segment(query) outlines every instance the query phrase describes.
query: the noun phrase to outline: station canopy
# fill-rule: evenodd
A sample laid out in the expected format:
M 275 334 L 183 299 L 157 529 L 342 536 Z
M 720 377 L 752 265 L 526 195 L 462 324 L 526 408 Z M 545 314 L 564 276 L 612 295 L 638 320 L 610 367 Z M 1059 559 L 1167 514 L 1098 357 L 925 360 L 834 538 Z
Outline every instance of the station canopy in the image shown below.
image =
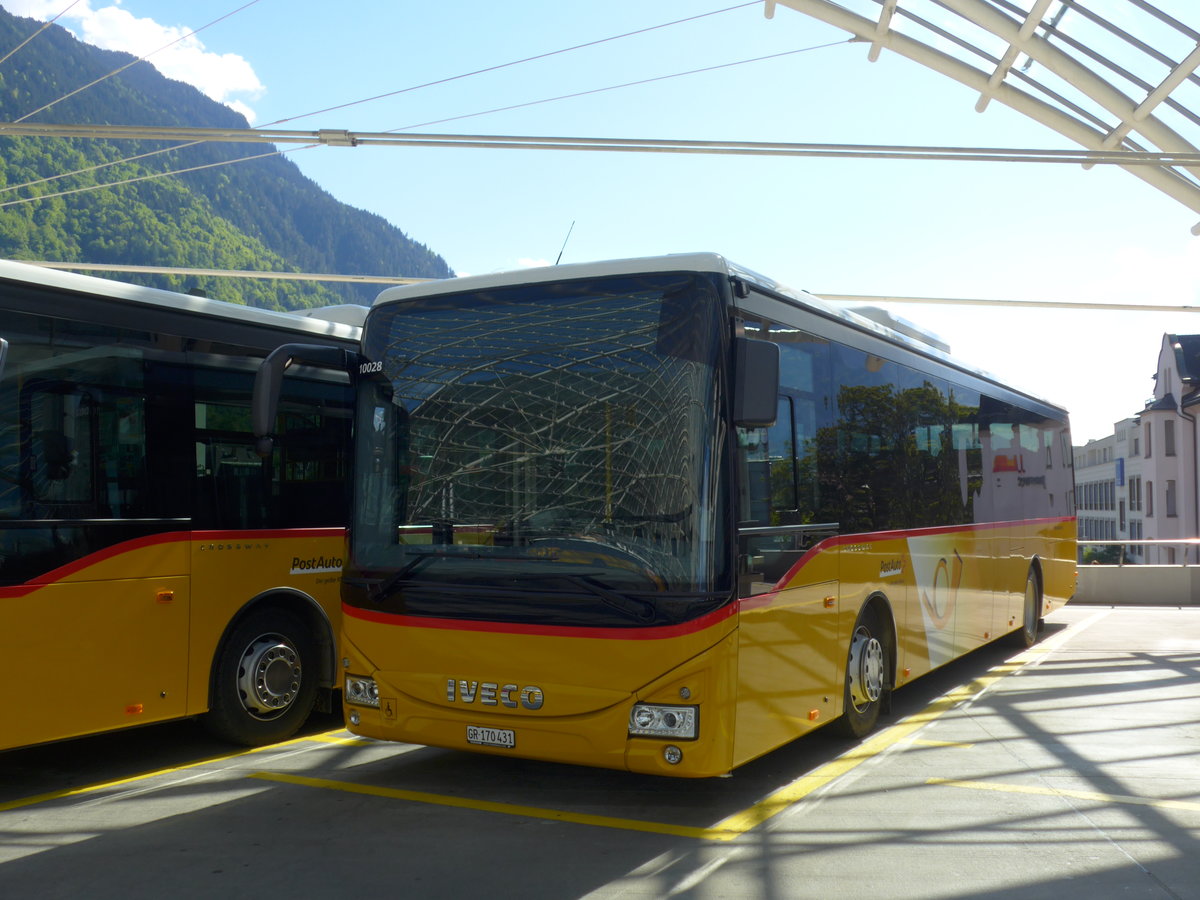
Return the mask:
M 964 84 L 977 93 L 976 111 L 983 112 L 991 102 L 1002 103 L 1050 128 L 1107 162 L 1115 156 L 1126 170 L 1200 215 L 1200 113 L 1200 75 L 1200 33 L 1171 13 L 1196 16 L 1196 0 L 983 0 L 764 0 L 770 18 L 783 6 L 845 30 L 866 44 L 871 62 L 884 51 L 896 53 Z M 1200 235 L 1200 222 L 1191 231 Z

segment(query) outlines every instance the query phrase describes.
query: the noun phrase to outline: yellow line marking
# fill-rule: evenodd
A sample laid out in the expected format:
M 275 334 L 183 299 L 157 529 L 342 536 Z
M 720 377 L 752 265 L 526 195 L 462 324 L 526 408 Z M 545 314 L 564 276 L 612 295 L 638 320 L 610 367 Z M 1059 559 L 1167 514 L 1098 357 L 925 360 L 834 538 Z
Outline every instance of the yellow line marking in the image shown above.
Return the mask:
M 969 749 L 974 747 L 975 743 L 965 742 L 944 741 L 929 739 L 919 739 L 913 739 L 912 744 L 922 746 L 934 748 L 952 748 Z
M 1110 614 L 1110 610 L 1102 610 L 1046 640 L 969 684 L 950 691 L 919 712 L 881 732 L 837 759 L 803 776 L 745 810 L 727 818 L 707 829 L 593 816 L 583 816 L 552 810 L 539 810 L 539 817 L 582 822 L 652 832 L 694 837 L 711 840 L 730 840 L 763 823 L 810 794 L 898 743 L 963 702 L 981 693 L 1004 676 L 1011 674 L 1038 657 L 1050 653 L 1069 638 Z M 352 739 L 331 738 L 343 730 L 336 729 L 319 735 L 309 735 L 272 745 L 231 752 L 180 766 L 166 768 L 121 779 L 0 803 L 0 812 L 100 791 L 208 764 L 315 740 L 330 743 L 357 743 Z M 447 805 L 503 811 L 524 808 L 446 797 Z M 396 791 L 407 799 L 439 796 Z M 372 789 L 349 784 L 345 789 L 370 794 Z M 283 777 L 260 772 L 256 777 L 285 781 Z M 344 784 L 329 781 L 328 786 Z
M 713 827 L 721 832 L 733 831 L 740 834 L 757 827 L 819 789 L 901 742 L 956 707 L 982 693 L 998 681 L 1058 648 L 1065 641 L 1108 615 L 1109 611 L 1101 611 L 1025 651 L 969 683 L 954 689 L 935 700 L 922 710 L 871 737 L 842 756 L 769 795 L 751 807 L 719 822 Z
M 308 740 L 334 745 L 349 746 L 389 746 L 378 741 L 353 735 L 348 735 L 342 730 L 309 736 Z
M 813 793 L 898 744 L 935 720 L 1063 643 L 1071 632 L 1076 633 L 1109 613 L 1102 612 L 998 666 L 971 682 L 948 692 L 917 713 L 878 733 L 838 758 L 799 778 L 744 810 L 734 814 L 707 828 L 703 828 L 601 816 L 586 815 L 535 807 L 529 807 L 397 789 L 377 788 L 361 784 L 263 772 L 249 776 L 260 779 L 414 802 L 502 813 L 605 827 L 718 841 L 732 840 L 764 823 Z
M 398 789 L 378 788 L 367 785 L 266 772 L 254 773 L 251 777 L 260 779 L 414 802 L 501 813 L 613 828 L 719 841 L 733 840 L 788 809 L 797 802 L 889 749 L 964 701 L 980 693 L 1001 678 L 1022 666 L 1013 660 L 990 671 L 987 675 L 947 693 L 920 712 L 882 731 L 836 759 L 797 779 L 747 809 L 725 818 L 711 827 L 702 828 L 611 817 L 588 815 L 535 807 L 530 807 Z
M 318 735 L 305 736 L 274 744 L 238 750 L 177 766 L 168 767 L 123 778 L 84 786 L 41 794 L 0 803 L 0 812 L 21 808 L 60 799 L 79 796 L 118 787 L 161 776 L 196 768 L 204 765 L 273 750 L 336 734 L 342 730 L 338 729 Z
M 925 784 L 956 787 L 967 789 L 1073 798 L 1111 804 L 1128 804 L 1189 811 L 1200 811 L 1200 802 L 1195 802 L 1165 799 L 1144 798 L 1127 795 L 1118 795 L 1096 792 L 990 782 L 964 781 L 949 779 L 932 778 L 927 780 Z
M 723 831 L 718 828 L 704 828 L 674 825 L 630 819 L 575 813 L 559 810 L 487 801 L 444 795 L 278 773 L 258 772 L 248 777 L 269 781 L 426 804 L 474 810 L 618 829 L 710 840 L 730 840 L 738 836 L 739 832 Z

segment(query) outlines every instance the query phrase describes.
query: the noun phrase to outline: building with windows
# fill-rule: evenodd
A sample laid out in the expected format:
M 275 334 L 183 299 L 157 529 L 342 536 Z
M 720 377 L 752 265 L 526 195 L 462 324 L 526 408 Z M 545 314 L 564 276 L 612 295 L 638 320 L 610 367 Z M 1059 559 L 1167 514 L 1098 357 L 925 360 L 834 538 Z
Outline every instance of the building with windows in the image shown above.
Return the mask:
M 1136 498 L 1141 476 L 1141 426 L 1138 418 L 1128 418 L 1115 424 L 1113 434 L 1074 449 L 1078 538 L 1082 541 L 1100 541 L 1141 540 L 1144 529 L 1139 504 Z M 1144 562 L 1144 548 L 1134 543 L 1124 549 L 1126 562 Z
M 1196 451 L 1200 430 L 1196 417 L 1200 410 L 1200 335 L 1165 335 L 1159 352 L 1153 395 L 1139 415 L 1116 423 L 1112 435 L 1074 449 L 1079 540 L 1177 541 L 1200 537 L 1200 460 Z M 1165 565 L 1200 562 L 1199 548 L 1180 544 L 1145 545 L 1131 544 L 1125 550 L 1125 560 Z

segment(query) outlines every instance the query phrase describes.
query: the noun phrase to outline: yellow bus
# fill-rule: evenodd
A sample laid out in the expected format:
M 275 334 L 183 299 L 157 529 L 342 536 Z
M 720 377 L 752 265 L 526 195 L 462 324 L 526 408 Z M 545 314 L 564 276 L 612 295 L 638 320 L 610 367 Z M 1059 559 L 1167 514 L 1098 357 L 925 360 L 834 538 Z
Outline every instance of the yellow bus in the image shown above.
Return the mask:
M 199 715 L 217 735 L 255 745 L 287 737 L 301 725 L 315 704 L 329 708 L 340 680 L 337 663 L 338 580 L 344 556 L 352 399 L 348 375 L 319 369 L 297 370 L 282 397 L 276 430 L 288 437 L 286 447 L 265 460 L 255 453 L 248 412 L 258 361 L 276 346 L 287 341 L 355 348 L 365 308 L 331 308 L 324 318 L 271 311 L 0 261 L 0 339 L 7 345 L 0 381 L 0 661 L 0 750 Z
M 342 622 L 343 699 L 351 732 L 374 738 L 673 776 L 718 776 L 830 722 L 856 737 L 873 729 L 893 690 L 1002 635 L 1031 645 L 1044 615 L 1071 598 L 1076 578 L 1072 453 L 1066 412 L 956 361 L 935 337 L 877 311 L 848 312 L 708 253 L 548 268 L 392 288 L 380 295 L 367 318 L 358 359 L 354 483 Z

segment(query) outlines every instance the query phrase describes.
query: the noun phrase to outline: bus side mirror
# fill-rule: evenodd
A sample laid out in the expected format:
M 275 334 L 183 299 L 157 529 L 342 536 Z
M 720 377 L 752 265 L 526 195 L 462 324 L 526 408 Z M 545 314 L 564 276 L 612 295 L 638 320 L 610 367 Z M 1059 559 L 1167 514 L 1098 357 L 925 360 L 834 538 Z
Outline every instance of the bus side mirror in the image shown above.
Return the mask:
M 282 389 L 282 382 L 285 369 L 294 362 L 334 369 L 344 370 L 353 375 L 359 359 L 358 355 L 348 350 L 320 345 L 294 344 L 284 344 L 274 349 L 260 364 L 254 383 L 251 404 L 251 425 L 256 440 L 255 449 L 259 456 L 265 458 L 272 454 L 275 436 L 273 431 Z
M 5 365 L 8 347 L 8 342 L 0 337 L 0 376 L 2 378 Z
M 739 337 L 734 340 L 733 420 L 736 426 L 754 428 L 774 425 L 777 415 L 777 400 L 780 384 L 780 353 L 778 345 L 768 341 Z

